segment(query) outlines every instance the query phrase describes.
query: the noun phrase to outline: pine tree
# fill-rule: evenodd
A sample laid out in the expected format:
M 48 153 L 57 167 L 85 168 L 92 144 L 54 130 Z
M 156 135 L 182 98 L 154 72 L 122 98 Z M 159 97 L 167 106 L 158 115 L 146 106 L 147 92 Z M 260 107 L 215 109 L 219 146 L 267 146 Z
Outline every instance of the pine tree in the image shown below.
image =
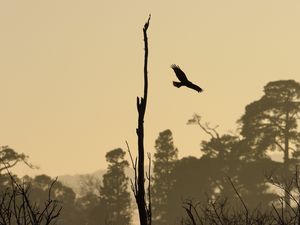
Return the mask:
M 125 168 L 129 166 L 128 161 L 124 160 L 125 153 L 126 152 L 119 148 L 111 151 L 106 154 L 106 159 L 109 164 L 107 172 L 103 176 L 103 183 L 100 188 L 100 201 L 102 206 L 101 209 L 105 211 L 105 215 L 103 219 L 100 224 L 122 225 L 126 225 L 130 224 L 131 220 L 132 211 L 131 210 L 131 203 L 130 194 L 128 190 L 128 178 L 125 174 Z
M 285 183 L 287 183 L 290 177 L 292 179 L 290 171 L 291 170 L 292 162 L 296 162 L 300 155 L 299 142 L 300 144 L 300 133 L 298 130 L 298 126 L 300 110 L 300 83 L 293 80 L 278 80 L 280 81 L 269 82 L 264 88 L 264 95 L 258 100 L 253 102 L 246 106 L 245 113 L 240 120 L 242 126 L 241 133 L 256 152 L 257 155 L 262 155 L 266 154 L 267 150 L 280 150 L 283 154 L 283 168 Z M 289 193 L 290 189 L 289 185 L 285 185 L 285 201 L 287 205 L 290 205 L 290 198 Z
M 178 158 L 178 150 L 174 147 L 172 133 L 168 128 L 166 131 L 160 132 L 155 144 L 156 153 L 154 155 L 154 165 L 153 170 L 154 176 L 153 176 L 152 199 L 153 221 L 158 225 L 163 224 L 167 224 L 166 210 L 167 204 L 167 199 L 168 193 L 174 184 L 174 178 L 172 178 L 171 174 L 174 168 L 176 162 Z

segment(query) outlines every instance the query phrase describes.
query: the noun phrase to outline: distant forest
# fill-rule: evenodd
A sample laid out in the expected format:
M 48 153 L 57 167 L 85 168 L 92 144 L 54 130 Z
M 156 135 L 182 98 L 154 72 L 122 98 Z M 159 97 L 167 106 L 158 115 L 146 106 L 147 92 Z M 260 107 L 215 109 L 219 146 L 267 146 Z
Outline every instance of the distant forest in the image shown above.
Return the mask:
M 298 128 L 300 117 L 300 84 L 294 80 L 280 80 L 267 83 L 264 87 L 264 93 L 261 98 L 248 104 L 245 108 L 244 114 L 237 118 L 237 134 L 230 133 L 220 134 L 217 127 L 201 120 L 201 115 L 195 115 L 191 118 L 187 118 L 187 124 L 198 126 L 202 132 L 210 138 L 206 141 L 202 141 L 200 150 L 202 154 L 200 158 L 191 156 L 178 159 L 178 149 L 175 147 L 171 129 L 167 129 L 160 132 L 154 144 L 155 148 L 151 166 L 150 179 L 150 197 L 152 209 L 152 224 L 159 225 L 187 224 L 191 225 L 210 224 L 300 224 L 300 185 L 298 168 L 300 152 L 300 133 Z M 28 156 L 7 146 L 2 146 L 0 150 L 0 224 L 6 225 L 25 224 L 94 225 L 128 225 L 134 223 L 132 216 L 136 207 L 131 189 L 133 177 L 128 177 L 125 172 L 130 166 L 130 158 L 126 149 L 117 148 L 107 152 L 106 157 L 108 167 L 103 177 L 85 176 L 81 179 L 80 193 L 76 194 L 73 190 L 55 179 L 44 174 L 34 177 L 25 176 L 21 178 L 11 172 L 15 165 L 22 163 L 34 169 Z M 282 161 L 275 161 L 272 157 L 273 152 L 280 152 L 282 156 Z

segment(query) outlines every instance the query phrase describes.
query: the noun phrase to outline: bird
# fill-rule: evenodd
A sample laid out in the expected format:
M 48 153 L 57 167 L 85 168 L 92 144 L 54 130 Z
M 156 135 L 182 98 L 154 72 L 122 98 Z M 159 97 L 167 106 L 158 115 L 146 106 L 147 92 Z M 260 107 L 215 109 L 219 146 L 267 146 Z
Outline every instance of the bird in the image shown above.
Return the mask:
M 177 77 L 180 82 L 173 81 L 173 85 L 178 88 L 182 87 L 180 86 L 185 86 L 189 88 L 193 89 L 200 93 L 201 91 L 202 93 L 203 89 L 195 84 L 188 80 L 187 76 L 185 74 L 178 65 L 172 64 L 171 67 L 174 71 Z

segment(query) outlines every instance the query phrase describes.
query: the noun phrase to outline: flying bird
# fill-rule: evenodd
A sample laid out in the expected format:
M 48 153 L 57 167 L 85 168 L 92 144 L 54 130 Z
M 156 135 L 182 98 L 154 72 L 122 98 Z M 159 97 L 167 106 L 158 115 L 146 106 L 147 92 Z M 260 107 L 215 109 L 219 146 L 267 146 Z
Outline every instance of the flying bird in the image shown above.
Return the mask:
M 202 88 L 196 85 L 189 81 L 185 74 L 180 68 L 180 67 L 174 64 L 172 64 L 171 67 L 174 71 L 176 75 L 180 82 L 173 81 L 173 85 L 178 88 L 182 87 L 180 86 L 185 86 L 192 89 L 196 90 L 198 92 L 202 92 L 203 90 Z

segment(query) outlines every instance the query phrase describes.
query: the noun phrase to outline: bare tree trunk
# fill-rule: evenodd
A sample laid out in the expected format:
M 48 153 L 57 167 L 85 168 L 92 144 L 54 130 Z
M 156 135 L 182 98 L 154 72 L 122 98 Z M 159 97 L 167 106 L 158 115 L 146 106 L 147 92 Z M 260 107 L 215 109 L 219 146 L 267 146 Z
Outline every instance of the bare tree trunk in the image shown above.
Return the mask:
M 138 170 L 136 195 L 135 196 L 139 212 L 140 225 L 150 225 L 151 223 L 151 209 L 147 208 L 147 205 L 145 197 L 145 185 L 144 187 L 145 182 L 144 161 L 144 118 L 146 107 L 147 102 L 148 82 L 148 73 L 147 69 L 148 59 L 148 45 L 147 30 L 149 26 L 150 16 L 149 16 L 148 20 L 145 24 L 143 29 L 144 41 L 145 50 L 144 61 L 144 96 L 140 98 L 138 96 L 137 99 L 138 121 L 138 127 L 136 131 L 138 138 L 138 159 L 137 170 Z

